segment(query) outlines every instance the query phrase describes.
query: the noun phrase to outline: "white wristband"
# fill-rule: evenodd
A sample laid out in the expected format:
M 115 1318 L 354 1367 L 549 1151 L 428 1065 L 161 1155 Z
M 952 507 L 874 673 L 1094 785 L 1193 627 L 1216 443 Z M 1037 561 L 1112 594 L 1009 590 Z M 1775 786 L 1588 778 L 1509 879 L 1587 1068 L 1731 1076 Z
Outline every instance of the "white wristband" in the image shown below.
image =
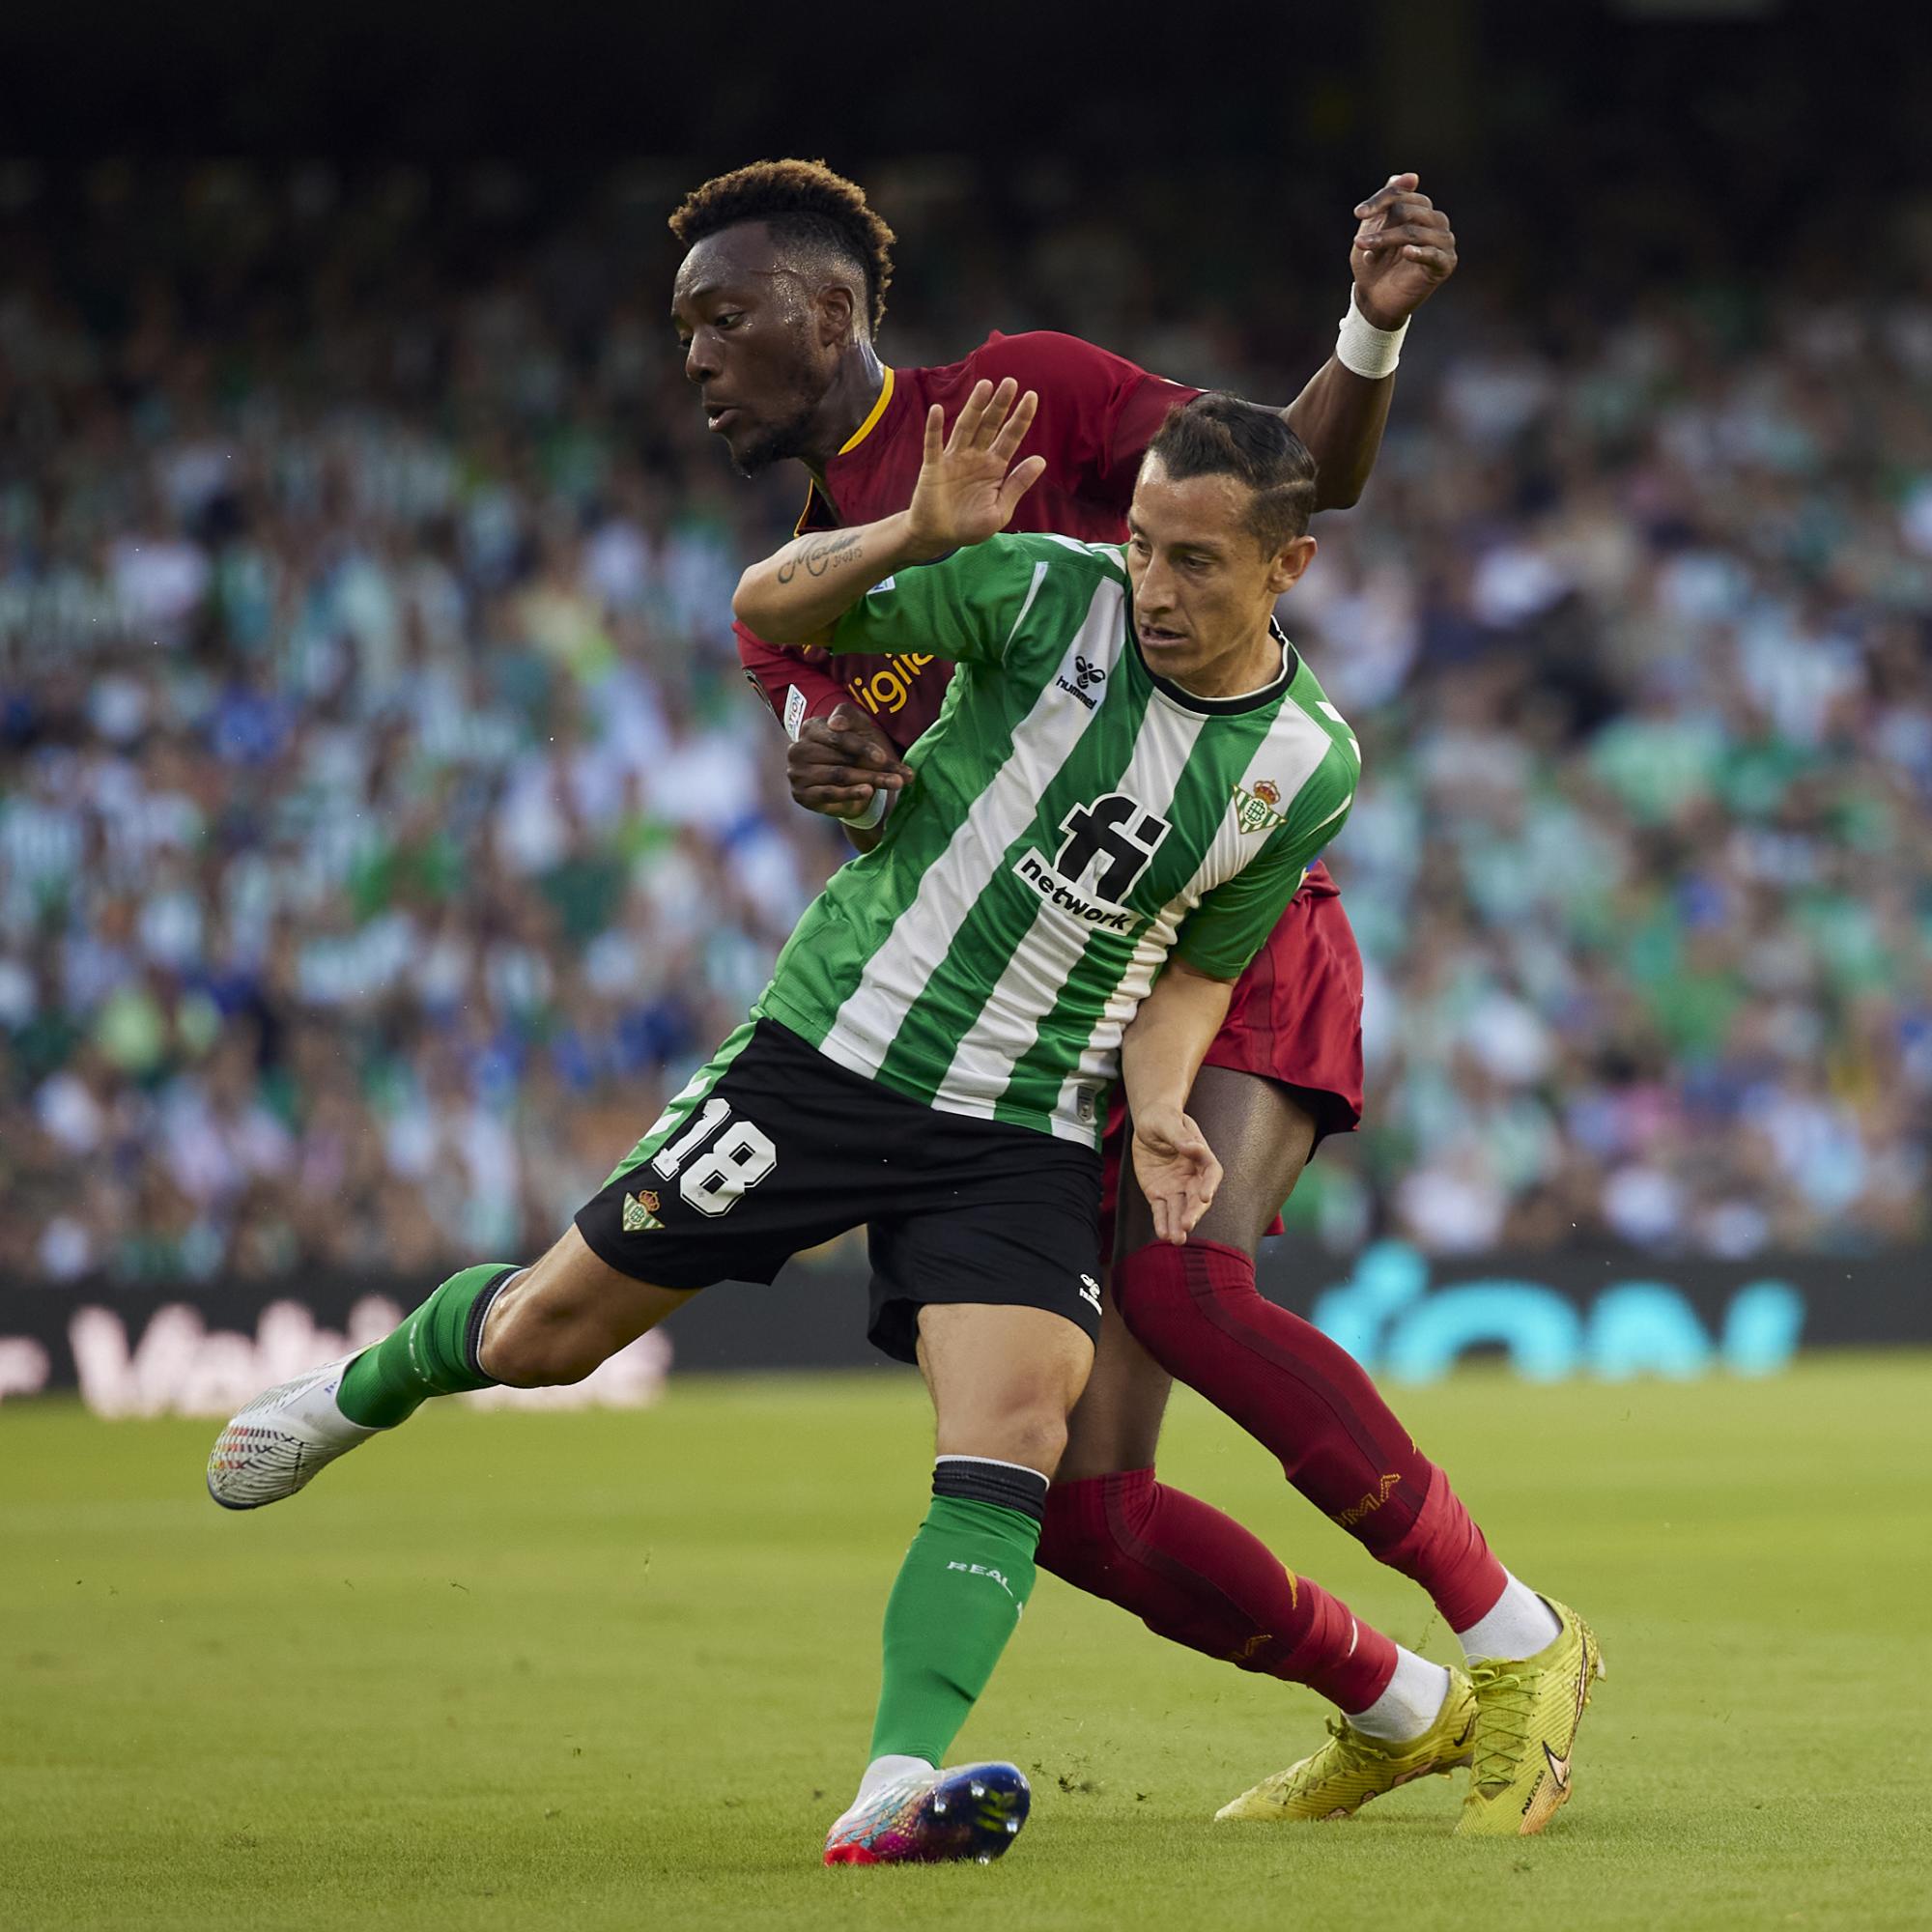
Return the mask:
M 1361 314 L 1352 285 L 1348 308 L 1340 322 L 1335 356 L 1346 368 L 1367 380 L 1379 380 L 1392 374 L 1399 364 L 1401 348 L 1408 327 L 1407 318 L 1394 330 L 1384 330 L 1372 326 Z
M 889 806 L 891 794 L 884 787 L 874 788 L 871 802 L 859 816 L 844 816 L 841 821 L 854 830 L 872 830 L 882 822 Z

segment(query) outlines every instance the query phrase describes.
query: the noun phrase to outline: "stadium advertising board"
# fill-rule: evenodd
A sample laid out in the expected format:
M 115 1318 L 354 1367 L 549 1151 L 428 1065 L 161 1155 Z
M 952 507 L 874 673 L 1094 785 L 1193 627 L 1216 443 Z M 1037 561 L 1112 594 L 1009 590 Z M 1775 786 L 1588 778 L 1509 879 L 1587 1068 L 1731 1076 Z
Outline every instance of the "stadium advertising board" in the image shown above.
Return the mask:
M 1489 1256 L 1435 1263 L 1402 1242 L 1375 1243 L 1351 1263 L 1279 1240 L 1264 1258 L 1261 1283 L 1270 1297 L 1306 1315 L 1393 1382 L 1434 1380 L 1472 1354 L 1497 1355 L 1528 1379 L 1776 1373 L 1802 1346 L 1869 1346 L 1932 1341 L 1932 1312 L 1923 1292 L 1928 1258 L 1916 1250 L 1861 1260 L 1794 1256 L 1751 1264 L 1666 1263 L 1625 1255 Z M 0 1288 L 0 1401 L 74 1388 L 101 1415 L 226 1414 L 266 1385 L 386 1333 L 412 1295 L 410 1287 L 325 1277 L 294 1290 L 215 1283 L 158 1287 L 86 1284 L 65 1290 Z M 538 1391 L 491 1390 L 462 1400 L 496 1406 L 645 1406 L 658 1396 L 673 1357 L 687 1371 L 888 1367 L 864 1342 L 865 1269 L 850 1252 L 828 1264 L 793 1264 L 774 1287 L 723 1286 L 683 1310 L 666 1334 L 645 1338 L 575 1387 Z

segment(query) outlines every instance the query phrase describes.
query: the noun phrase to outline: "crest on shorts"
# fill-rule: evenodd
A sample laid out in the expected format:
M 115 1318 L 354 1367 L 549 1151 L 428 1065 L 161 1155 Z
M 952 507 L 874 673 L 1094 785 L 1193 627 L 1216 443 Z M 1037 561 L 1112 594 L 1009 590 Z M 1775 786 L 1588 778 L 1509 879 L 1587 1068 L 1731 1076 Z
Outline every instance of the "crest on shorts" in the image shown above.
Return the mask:
M 651 1231 L 662 1231 L 664 1225 L 657 1215 L 661 1200 L 656 1192 L 646 1189 L 635 1195 L 627 1192 L 624 1197 L 621 1223 L 622 1230 L 625 1234 Z
M 1273 780 L 1263 778 L 1244 787 L 1238 781 L 1233 786 L 1237 827 L 1243 835 L 1271 830 L 1286 823 L 1286 817 L 1278 810 L 1282 795 L 1279 785 Z

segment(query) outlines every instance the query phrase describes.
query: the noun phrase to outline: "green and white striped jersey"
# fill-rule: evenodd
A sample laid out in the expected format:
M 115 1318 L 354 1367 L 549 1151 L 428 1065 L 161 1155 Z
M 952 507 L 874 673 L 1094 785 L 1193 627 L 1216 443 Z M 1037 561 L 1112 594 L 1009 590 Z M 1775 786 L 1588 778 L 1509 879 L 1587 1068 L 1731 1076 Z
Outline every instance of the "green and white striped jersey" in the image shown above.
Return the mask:
M 1171 952 L 1214 978 L 1236 979 L 1290 903 L 1309 864 L 1345 822 L 1360 771 L 1357 741 L 1284 638 L 1282 675 L 1260 693 L 1220 700 L 1198 699 L 1149 671 L 1134 635 L 1122 550 L 1056 536 L 1005 534 L 881 582 L 838 622 L 831 648 L 887 654 L 915 648 L 959 661 L 939 719 L 905 756 L 918 778 L 889 817 L 879 845 L 841 868 L 799 923 L 755 1010 L 793 1030 L 839 1065 L 941 1110 L 1009 1122 L 1093 1145 L 1123 1030 Z

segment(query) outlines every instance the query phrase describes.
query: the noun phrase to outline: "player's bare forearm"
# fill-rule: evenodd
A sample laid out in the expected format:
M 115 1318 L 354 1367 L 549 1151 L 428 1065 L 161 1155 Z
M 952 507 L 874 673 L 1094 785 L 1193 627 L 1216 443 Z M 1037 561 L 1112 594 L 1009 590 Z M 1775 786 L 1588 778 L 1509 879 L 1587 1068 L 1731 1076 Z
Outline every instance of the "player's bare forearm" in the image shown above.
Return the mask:
M 1224 1023 L 1232 992 L 1231 982 L 1207 978 L 1177 958 L 1171 960 L 1122 1034 L 1122 1071 L 1130 1109 L 1137 1119 L 1182 1112 L 1206 1053 Z
M 735 617 L 760 636 L 778 644 L 823 645 L 836 621 L 876 584 L 899 569 L 931 560 L 938 553 L 921 545 L 908 512 L 899 512 L 870 524 L 800 537 L 744 571 L 732 602 Z
M 1454 273 L 1458 261 L 1455 237 L 1448 218 L 1420 188 L 1420 178 L 1412 172 L 1391 175 L 1383 187 L 1355 206 L 1356 230 L 1350 251 L 1352 314 L 1363 326 L 1387 335 L 1402 328 L 1420 306 Z M 1378 458 L 1393 394 L 1395 339 L 1387 354 L 1388 374 L 1356 374 L 1363 357 L 1350 354 L 1353 369 L 1332 355 L 1283 414 L 1315 457 L 1318 468 L 1316 509 L 1344 508 L 1357 503 Z M 1378 355 L 1366 364 L 1373 369 L 1383 359 Z
M 1373 381 L 1354 374 L 1332 355 L 1282 414 L 1309 449 L 1317 464 L 1315 510 L 1351 507 L 1359 499 L 1378 458 L 1395 386 L 1394 375 Z
M 1132 1120 L 1132 1156 L 1135 1178 L 1150 1208 L 1157 1239 L 1176 1245 L 1184 1242 L 1214 1198 L 1223 1172 L 1210 1147 L 1183 1107 L 1208 1048 L 1225 1018 L 1231 989 L 1227 982 L 1209 980 L 1177 960 L 1172 962 L 1122 1036 L 1122 1069 Z
M 733 606 L 738 620 L 776 643 L 830 643 L 831 627 L 873 586 L 899 570 L 942 557 L 954 550 L 980 543 L 1005 528 L 1018 500 L 1045 469 L 1044 456 L 1013 460 L 1037 409 L 1037 392 L 1018 393 L 1016 381 L 1008 377 L 996 386 L 985 379 L 977 384 L 946 435 L 941 405 L 927 409 L 922 466 L 908 509 L 854 528 L 799 538 L 743 574 Z

